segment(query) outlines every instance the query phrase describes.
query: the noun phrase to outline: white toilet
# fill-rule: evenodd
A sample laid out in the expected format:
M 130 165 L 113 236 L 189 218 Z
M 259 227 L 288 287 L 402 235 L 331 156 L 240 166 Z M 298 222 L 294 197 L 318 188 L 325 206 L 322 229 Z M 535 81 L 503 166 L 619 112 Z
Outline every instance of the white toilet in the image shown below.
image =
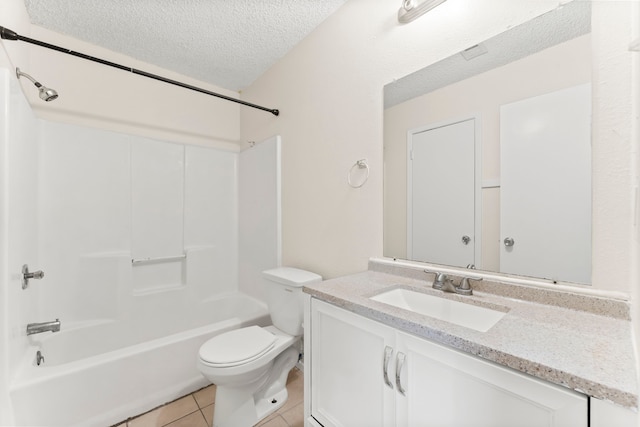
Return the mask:
M 267 327 L 251 326 L 227 332 L 210 339 L 200 347 L 197 364 L 200 372 L 209 380 L 217 386 L 213 424 L 214 427 L 250 427 L 278 409 L 285 403 L 288 397 L 286 382 L 289 371 L 297 364 L 300 352 L 298 342 L 303 332 L 303 312 L 302 289 L 304 285 L 318 282 L 323 279 L 317 274 L 294 268 L 282 267 L 262 272 L 267 286 L 267 301 L 273 325 Z

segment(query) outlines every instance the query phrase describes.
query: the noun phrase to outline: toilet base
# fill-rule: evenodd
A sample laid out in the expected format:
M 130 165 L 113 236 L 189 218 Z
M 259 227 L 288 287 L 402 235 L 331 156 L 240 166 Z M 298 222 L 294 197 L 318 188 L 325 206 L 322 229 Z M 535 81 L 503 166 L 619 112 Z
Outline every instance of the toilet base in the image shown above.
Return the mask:
M 270 415 L 282 407 L 286 402 L 288 398 L 288 391 L 285 387 L 270 398 L 264 398 L 259 400 L 255 402 L 255 405 L 258 422 L 263 419 Z
M 264 382 L 256 388 L 239 387 L 217 386 L 216 397 L 213 422 L 213 427 L 251 427 L 277 410 L 284 405 L 288 398 L 288 393 L 286 387 L 287 378 L 289 373 L 297 363 L 299 352 L 295 347 L 289 347 L 276 358 L 271 369 Z

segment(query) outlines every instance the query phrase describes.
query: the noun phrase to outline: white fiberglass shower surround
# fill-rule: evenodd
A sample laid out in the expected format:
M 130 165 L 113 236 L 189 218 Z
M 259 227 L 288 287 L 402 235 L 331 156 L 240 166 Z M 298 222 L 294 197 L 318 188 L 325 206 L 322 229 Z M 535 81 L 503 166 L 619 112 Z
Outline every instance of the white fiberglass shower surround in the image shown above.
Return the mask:
M 0 114 L 3 120 L 0 147 L 4 153 L 2 182 L 5 190 L 1 197 L 6 271 L 0 283 L 4 314 L 0 334 L 9 402 L 14 425 L 81 426 L 110 425 L 207 385 L 195 366 L 197 350 L 203 342 L 220 332 L 252 324 L 267 325 L 270 319 L 264 302 L 238 291 L 240 280 L 259 280 L 259 270 L 279 265 L 278 174 L 279 138 L 255 146 L 243 169 L 243 153 L 163 141 L 36 119 L 9 68 L 0 68 Z M 242 230 L 243 217 L 260 224 L 261 242 L 242 259 L 243 245 L 250 245 L 251 236 Z M 61 332 L 26 335 L 25 324 L 60 319 Z M 21 289 L 19 277 L 22 264 L 45 272 L 44 279 L 31 281 L 26 289 Z M 254 191 L 260 191 L 261 209 L 244 216 L 241 211 Z M 37 350 L 45 358 L 42 364 L 35 363 Z M 257 186 L 242 184 L 253 181 Z

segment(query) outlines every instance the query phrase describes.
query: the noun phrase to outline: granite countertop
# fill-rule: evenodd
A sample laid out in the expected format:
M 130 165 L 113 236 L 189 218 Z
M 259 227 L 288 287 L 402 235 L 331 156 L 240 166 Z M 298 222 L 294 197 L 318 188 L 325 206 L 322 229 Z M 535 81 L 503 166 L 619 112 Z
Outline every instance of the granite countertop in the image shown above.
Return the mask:
M 420 272 L 424 280 L 414 278 L 415 274 L 402 275 L 373 270 L 305 286 L 304 292 L 316 298 L 398 329 L 462 351 L 577 391 L 598 399 L 603 399 L 624 407 L 636 410 L 638 406 L 636 375 L 631 323 L 624 313 L 609 308 L 608 301 L 597 301 L 590 305 L 588 297 L 578 296 L 587 309 L 567 308 L 483 291 L 473 283 L 474 293 L 471 297 L 445 293 L 430 288 L 432 275 Z M 505 316 L 486 332 L 481 332 L 372 300 L 369 297 L 397 287 L 405 288 L 472 304 L 508 310 Z M 592 310 L 593 305 L 606 308 Z

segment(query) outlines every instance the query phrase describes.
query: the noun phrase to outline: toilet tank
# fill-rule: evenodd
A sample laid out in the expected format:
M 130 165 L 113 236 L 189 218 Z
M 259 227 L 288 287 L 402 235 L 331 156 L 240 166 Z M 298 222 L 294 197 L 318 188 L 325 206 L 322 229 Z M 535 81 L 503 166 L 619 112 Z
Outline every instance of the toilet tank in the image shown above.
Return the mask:
M 266 285 L 267 302 L 273 325 L 283 332 L 295 336 L 302 335 L 303 331 L 302 325 L 304 316 L 302 290 L 303 286 L 322 281 L 322 277 L 317 274 L 307 271 L 290 267 L 281 267 L 264 271 L 263 275 Z

